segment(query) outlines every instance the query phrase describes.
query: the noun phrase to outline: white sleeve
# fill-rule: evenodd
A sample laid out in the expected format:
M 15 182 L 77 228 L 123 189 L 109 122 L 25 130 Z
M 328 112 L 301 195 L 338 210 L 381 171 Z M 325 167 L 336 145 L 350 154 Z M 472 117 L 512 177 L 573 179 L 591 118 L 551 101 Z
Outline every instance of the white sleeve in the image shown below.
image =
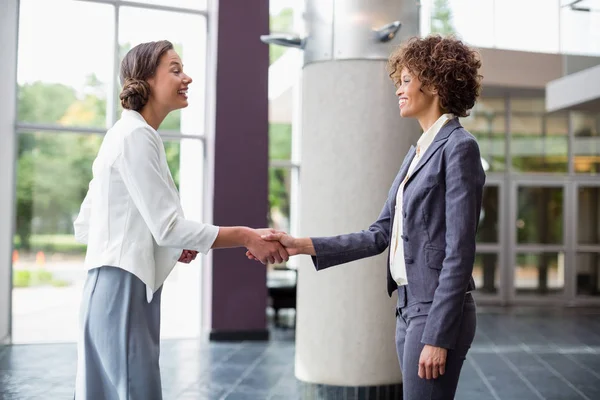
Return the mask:
M 187 220 L 181 216 L 177 202 L 178 196 L 176 192 L 165 179 L 166 174 L 160 161 L 160 152 L 164 152 L 164 148 L 156 133 L 147 128 L 138 128 L 124 137 L 122 152 L 116 162 L 124 182 L 135 205 L 151 232 L 158 245 L 172 248 L 196 250 L 203 253 L 207 253 L 213 245 L 219 230 L 217 226 Z
M 83 201 L 78 215 L 73 224 L 74 228 L 74 234 L 76 241 L 80 243 L 87 244 L 88 240 L 89 225 L 90 221 L 91 205 L 90 194 L 93 183 L 93 179 L 89 183 L 88 191 Z

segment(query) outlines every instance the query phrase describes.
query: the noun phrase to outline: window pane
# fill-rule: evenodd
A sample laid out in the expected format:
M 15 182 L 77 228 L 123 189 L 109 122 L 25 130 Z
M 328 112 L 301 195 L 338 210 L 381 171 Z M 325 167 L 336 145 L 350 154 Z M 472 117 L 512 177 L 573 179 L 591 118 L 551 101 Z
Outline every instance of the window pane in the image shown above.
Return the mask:
M 517 294 L 540 294 L 561 293 L 564 288 L 564 253 L 523 253 L 517 255 L 514 283 Z
M 590 55 L 595 56 L 600 55 L 600 31 L 597 26 L 600 26 L 600 13 L 596 12 L 584 12 L 572 10 L 568 7 L 562 7 L 560 13 L 560 47 L 561 53 L 573 54 Z M 576 5 L 580 7 L 588 7 L 597 10 L 599 7 L 597 1 L 584 1 Z M 568 4 L 573 2 L 572 0 L 562 0 L 563 4 L 568 1 Z
M 419 2 L 424 10 L 430 14 L 424 20 L 424 33 L 437 32 L 445 35 L 454 31 L 460 37 L 467 42 L 478 47 L 494 47 L 519 50 L 543 52 L 558 52 L 559 46 L 559 5 L 558 0 L 453 0 L 423 0 Z M 531 30 L 532 16 L 546 23 L 533 31 Z
M 77 337 L 77 319 L 82 286 L 87 273 L 83 268 L 86 247 L 76 242 L 73 235 L 72 222 L 77 215 L 91 178 L 91 166 L 103 137 L 98 135 L 66 133 L 23 133 L 18 136 L 19 144 L 18 148 L 16 194 L 16 229 L 14 239 L 13 268 L 13 338 L 15 342 L 46 342 L 75 341 Z
M 577 231 L 578 243 L 584 245 L 600 245 L 600 187 L 580 187 L 578 191 L 578 216 Z
M 494 31 L 495 43 L 494 47 L 535 52 L 556 53 L 559 49 L 559 4 L 558 0 L 503 0 L 494 2 L 495 33 Z M 532 29 L 532 18 L 544 22 L 536 25 L 536 29 Z
M 568 117 L 566 113 L 544 114 L 544 104 L 543 99 L 513 99 L 511 103 L 511 146 L 512 166 L 516 171 L 525 172 L 567 172 L 568 168 L 567 158 L 568 154 Z
M 510 102 L 512 111 L 516 113 L 525 113 L 523 114 L 532 113 L 537 114 L 545 112 L 545 102 L 543 98 L 511 98 Z
M 180 169 L 180 150 L 181 148 L 179 140 L 163 140 L 164 144 L 167 161 L 173 180 L 178 190 L 180 187 L 179 183 Z
M 483 192 L 482 209 L 481 211 L 479 225 L 477 233 L 477 243 L 497 243 L 498 239 L 499 219 L 498 220 L 499 210 L 499 188 L 496 186 L 485 186 Z
M 572 112 L 572 120 L 574 135 L 574 169 L 576 173 L 596 174 L 600 173 L 600 113 L 596 113 Z
M 18 120 L 23 122 L 55 124 L 104 128 L 106 124 L 106 103 L 112 77 L 114 17 L 114 10 L 112 6 L 85 2 L 58 0 L 51 1 L 33 0 L 21 0 L 20 8 L 18 62 Z
M 178 7 L 191 9 L 198 10 L 205 10 L 207 7 L 207 0 L 136 0 L 137 2 L 155 5 L 160 5 L 172 7 Z
M 517 243 L 522 244 L 563 244 L 563 189 L 558 187 L 518 187 L 518 205 L 516 226 L 517 232 Z
M 163 286 L 162 308 L 161 338 L 190 338 L 197 337 L 200 333 L 201 301 L 201 269 L 203 258 L 200 253 L 196 259 L 190 264 L 177 263 Z M 199 222 L 203 222 L 203 176 L 204 154 L 203 141 L 199 139 L 187 139 L 179 140 L 165 139 L 164 142 L 168 165 L 174 180 L 179 190 L 180 200 L 186 218 Z
M 15 342 L 48 342 L 75 341 L 81 291 L 87 272 L 83 267 L 86 247 L 74 241 L 72 225 L 91 179 L 91 166 L 102 140 L 102 135 L 63 133 L 36 133 L 19 134 L 19 139 L 16 202 L 17 216 L 13 260 L 13 335 Z M 202 257 L 198 257 L 192 264 L 177 264 L 164 287 L 166 294 L 162 306 L 165 320 L 161 332 L 162 338 L 183 337 L 197 337 L 200 327 L 200 295 L 199 286 Z M 187 219 L 202 221 L 203 157 L 203 142 L 198 139 L 185 139 L 181 143 L 165 141 L 168 165 L 179 183 L 181 203 Z
M 478 293 L 493 294 L 497 293 L 498 289 L 500 286 L 500 270 L 498 267 L 498 255 L 495 253 L 477 253 L 476 256 L 474 266 L 473 275 Z
M 495 39 L 494 36 L 494 7 L 493 0 L 465 0 L 457 1 L 453 0 L 449 2 L 451 7 L 451 20 L 453 27 L 461 38 L 470 44 L 481 47 L 493 47 Z M 432 19 L 437 20 L 444 20 L 444 17 L 440 18 L 436 10 L 435 0 L 428 0 L 432 5 Z M 434 28 L 436 22 L 432 21 L 432 28 Z M 477 18 L 472 17 L 477 14 Z
M 471 133 L 477 138 L 481 154 L 486 172 L 505 171 L 505 145 L 506 137 L 505 133 L 506 129 L 504 99 L 480 99 L 473 108 L 469 116 L 461 119 L 461 124 Z
M 269 160 L 291 160 L 292 146 L 292 128 L 291 124 L 271 123 L 269 125 Z
M 577 295 L 583 295 L 600 296 L 600 253 L 578 253 L 576 265 L 577 265 Z
M 290 201 L 291 195 L 290 191 L 291 177 L 291 170 L 288 168 L 269 168 L 269 227 L 287 232 L 290 232 Z
M 173 112 L 168 116 L 160 127 L 161 130 L 178 130 L 187 135 L 203 135 L 205 126 L 205 100 L 206 48 L 207 34 L 206 17 L 198 15 L 170 12 L 128 7 L 122 7 L 120 11 L 119 26 L 119 35 L 120 55 L 121 59 L 131 48 L 140 43 L 167 39 L 172 42 L 184 65 L 184 72 L 194 80 L 189 87 L 188 97 L 189 105 L 184 109 Z

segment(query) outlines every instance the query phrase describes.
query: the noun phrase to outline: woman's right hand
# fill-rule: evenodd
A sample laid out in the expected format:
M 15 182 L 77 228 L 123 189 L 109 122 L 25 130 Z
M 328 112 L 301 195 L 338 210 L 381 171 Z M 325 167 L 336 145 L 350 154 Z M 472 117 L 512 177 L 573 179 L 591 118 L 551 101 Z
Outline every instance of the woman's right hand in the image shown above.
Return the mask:
M 263 235 L 262 234 L 262 239 L 269 241 L 278 241 L 282 246 L 286 248 L 287 251 L 290 256 L 300 254 L 299 252 L 298 239 L 282 231 L 274 231 Z
M 279 241 L 275 240 L 266 240 L 265 237 L 274 234 L 275 230 L 267 230 L 255 229 L 250 235 L 250 237 L 246 246 L 248 248 L 247 255 L 249 253 L 254 256 L 250 259 L 258 260 L 264 264 L 269 263 L 274 264 L 278 264 L 289 260 L 289 253 Z
M 300 254 L 307 254 L 314 255 L 314 249 L 310 238 L 299 239 L 281 231 L 271 231 L 261 236 L 261 239 L 272 242 L 279 242 L 286 250 L 288 255 L 292 256 Z M 256 260 L 259 258 L 249 249 L 246 253 L 246 255 L 249 259 Z

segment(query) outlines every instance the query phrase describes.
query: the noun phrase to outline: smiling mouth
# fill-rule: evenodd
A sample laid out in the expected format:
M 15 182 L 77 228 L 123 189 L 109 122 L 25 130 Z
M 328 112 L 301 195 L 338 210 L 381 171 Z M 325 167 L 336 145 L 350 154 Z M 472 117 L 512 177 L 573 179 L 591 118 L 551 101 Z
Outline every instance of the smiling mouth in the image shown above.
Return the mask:
M 186 89 L 182 90 L 179 90 L 178 93 L 179 95 L 183 95 L 186 99 L 187 98 L 187 94 L 188 90 Z
M 399 106 L 402 107 L 406 104 L 407 100 L 408 99 L 402 98 L 400 99 L 399 100 Z

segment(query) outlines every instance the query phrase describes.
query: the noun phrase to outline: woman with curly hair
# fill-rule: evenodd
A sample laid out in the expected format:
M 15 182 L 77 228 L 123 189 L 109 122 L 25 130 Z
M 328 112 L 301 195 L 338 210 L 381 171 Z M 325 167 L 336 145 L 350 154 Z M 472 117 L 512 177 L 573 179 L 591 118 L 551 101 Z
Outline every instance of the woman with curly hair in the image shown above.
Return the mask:
M 430 36 L 410 40 L 390 57 L 388 66 L 391 78 L 396 86 L 401 117 L 418 119 L 424 132 L 416 144 L 410 148 L 390 189 L 388 198 L 378 218 L 367 230 L 331 237 L 295 238 L 283 233 L 268 234 L 265 239 L 281 241 L 290 255 L 310 254 L 317 270 L 380 254 L 389 247 L 387 288 L 389 296 L 398 289 L 398 305 L 396 309 L 396 347 L 403 378 L 404 400 L 453 399 L 462 366 L 475 334 L 476 324 L 476 310 L 471 291 L 475 289 L 472 273 L 475 255 L 475 237 L 480 213 L 485 175 L 481 164 L 479 148 L 475 138 L 461 126 L 458 117 L 466 116 L 479 95 L 481 76 L 478 71 L 482 65 L 476 52 L 457 39 Z

